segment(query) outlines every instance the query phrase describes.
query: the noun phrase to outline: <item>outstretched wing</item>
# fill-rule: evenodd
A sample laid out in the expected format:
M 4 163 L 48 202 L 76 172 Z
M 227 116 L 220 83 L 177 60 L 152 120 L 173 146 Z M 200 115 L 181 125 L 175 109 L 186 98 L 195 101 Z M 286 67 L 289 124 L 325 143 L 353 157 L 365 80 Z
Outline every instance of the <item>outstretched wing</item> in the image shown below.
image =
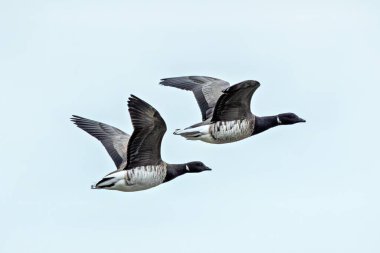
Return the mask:
M 161 157 L 161 145 L 162 139 L 167 129 L 164 121 L 157 110 L 156 110 L 150 105 L 144 101 L 133 95 L 130 96 L 128 103 L 129 111 L 134 129 L 128 145 L 128 152 L 127 165 L 125 169 L 131 169 L 139 166 L 158 165 L 162 162 Z
M 81 117 L 74 115 L 71 119 L 77 126 L 91 135 L 100 141 L 103 145 L 113 160 L 117 168 L 120 169 L 122 163 L 127 160 L 127 148 L 130 135 L 127 134 L 119 129 L 103 123 Z
M 251 112 L 250 108 L 251 100 L 253 94 L 260 85 L 260 83 L 252 80 L 248 80 L 234 85 L 230 87 L 223 91 L 223 95 L 218 100 L 213 113 L 212 122 L 221 121 L 229 121 L 242 119 L 250 116 Z
M 212 116 L 214 108 L 216 104 L 219 97 L 223 94 L 222 91 L 230 86 L 228 82 L 218 79 L 210 77 L 200 76 L 185 76 L 183 77 L 178 77 L 161 79 L 161 85 L 174 87 L 185 90 L 193 91 L 194 94 L 199 106 L 202 113 L 202 120 L 205 120 Z

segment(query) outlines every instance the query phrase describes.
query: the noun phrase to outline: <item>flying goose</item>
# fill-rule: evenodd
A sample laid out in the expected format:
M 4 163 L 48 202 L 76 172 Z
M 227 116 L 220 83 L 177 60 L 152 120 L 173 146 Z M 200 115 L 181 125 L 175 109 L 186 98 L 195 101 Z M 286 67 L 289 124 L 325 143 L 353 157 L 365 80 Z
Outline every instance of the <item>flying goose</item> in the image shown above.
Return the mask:
M 96 189 L 103 189 L 123 191 L 128 192 L 144 190 L 154 187 L 187 173 L 196 173 L 204 171 L 212 170 L 201 162 L 197 161 L 181 164 L 168 164 L 161 159 L 161 143 L 164 135 L 167 129 L 164 121 L 157 110 L 147 103 L 132 94 L 128 102 L 129 112 L 134 130 L 131 136 L 116 128 L 106 124 L 74 115 L 71 119 L 77 126 L 99 140 L 103 145 L 115 163 L 117 170 L 107 175 L 97 183 L 90 188 Z
M 260 85 L 258 81 L 250 80 L 241 82 L 232 86 L 227 82 L 219 79 L 203 76 L 185 76 L 179 77 L 161 79 L 161 85 L 174 87 L 185 90 L 192 91 L 197 101 L 202 113 L 202 122 L 183 129 L 178 129 L 173 133 L 184 137 L 189 140 L 200 140 L 209 143 L 220 144 L 238 141 L 262 132 L 270 128 L 281 125 L 288 125 L 307 121 L 292 113 L 285 113 L 272 116 L 259 117 L 252 113 L 250 107 L 252 95 Z

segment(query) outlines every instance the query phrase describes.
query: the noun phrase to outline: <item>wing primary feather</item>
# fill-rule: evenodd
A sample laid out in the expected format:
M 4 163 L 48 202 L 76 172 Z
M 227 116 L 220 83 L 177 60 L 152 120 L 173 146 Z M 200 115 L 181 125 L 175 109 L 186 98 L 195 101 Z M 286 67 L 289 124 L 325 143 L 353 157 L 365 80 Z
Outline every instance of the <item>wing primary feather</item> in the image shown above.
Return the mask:
M 212 113 L 217 101 L 222 94 L 223 90 L 229 87 L 229 83 L 225 81 L 216 78 L 204 76 L 184 76 L 180 77 L 167 78 L 161 79 L 160 84 L 166 86 L 178 88 L 183 90 L 192 91 L 196 99 L 202 114 L 202 121 L 206 120 L 212 116 Z
M 224 90 L 223 89 L 223 94 L 218 100 L 213 113 L 212 117 L 211 122 L 222 121 L 227 121 L 238 120 L 253 116 L 250 107 L 252 97 L 254 93 L 260 85 L 260 83 L 256 81 L 252 80 L 247 80 L 234 85 Z
M 128 108 L 134 129 L 128 147 L 128 152 L 127 165 L 125 169 L 131 169 L 138 166 L 157 165 L 161 163 L 161 145 L 162 139 L 167 129 L 164 121 L 157 110 L 153 108 L 150 104 L 135 96 L 131 95 L 128 101 Z
M 115 164 L 118 169 L 120 169 L 120 166 L 126 161 L 127 157 L 127 147 L 130 135 L 117 128 L 104 123 L 88 119 L 74 114 L 70 120 L 78 127 L 97 139 L 102 143 L 108 153 L 111 157 Z

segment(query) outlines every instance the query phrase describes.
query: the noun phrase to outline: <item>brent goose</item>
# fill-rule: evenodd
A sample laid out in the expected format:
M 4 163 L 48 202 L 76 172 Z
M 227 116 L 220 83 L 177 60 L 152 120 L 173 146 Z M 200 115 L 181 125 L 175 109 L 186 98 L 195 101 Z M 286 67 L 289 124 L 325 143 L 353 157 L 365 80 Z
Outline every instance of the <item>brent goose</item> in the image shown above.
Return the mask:
M 191 126 L 182 130 L 178 129 L 173 134 L 180 135 L 189 140 L 200 140 L 205 142 L 217 144 L 228 143 L 238 141 L 262 132 L 270 128 L 280 125 L 288 125 L 306 121 L 293 113 L 285 113 L 272 116 L 268 116 L 260 117 L 252 114 L 250 107 L 252 95 L 260 85 L 258 81 L 250 80 L 241 82 L 232 86 L 227 82 L 216 78 L 201 76 L 186 76 L 182 77 L 178 77 L 161 79 L 160 85 L 175 87 L 184 90 L 193 91 L 194 94 L 202 113 L 202 122 Z
M 147 103 L 135 96 L 131 95 L 128 102 L 129 111 L 134 130 L 131 136 L 116 128 L 100 122 L 73 115 L 71 119 L 77 126 L 96 138 L 102 143 L 115 163 L 117 170 L 107 175 L 91 188 L 96 189 L 101 189 L 116 190 L 128 192 L 144 190 L 154 187 L 187 173 L 196 173 L 204 171 L 211 170 L 201 162 L 197 161 L 183 164 L 169 164 L 164 162 L 161 158 L 161 145 L 162 139 L 167 129 L 164 121 L 157 110 Z

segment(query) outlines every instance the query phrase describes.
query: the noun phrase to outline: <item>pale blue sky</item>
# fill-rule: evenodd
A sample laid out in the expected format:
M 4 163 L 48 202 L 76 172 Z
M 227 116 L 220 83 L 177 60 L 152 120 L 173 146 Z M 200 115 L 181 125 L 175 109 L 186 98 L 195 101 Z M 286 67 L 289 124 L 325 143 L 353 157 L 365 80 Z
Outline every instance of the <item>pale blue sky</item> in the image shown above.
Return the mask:
M 1 177 L 0 192 L 0 251 L 5 252 L 139 252 L 258 252 L 263 253 L 380 252 L 379 153 L 379 125 L 380 5 L 378 1 L 270 1 L 149 1 L 16 1 L 0 1 L 0 110 L 2 121 L 0 128 Z M 166 161 L 175 163 L 200 160 L 215 170 L 210 173 L 188 175 L 148 191 L 129 193 L 90 190 L 90 185 L 112 170 L 114 166 L 101 144 L 68 121 L 72 113 L 113 125 L 131 133 L 131 126 L 126 101 L 131 92 L 149 102 L 161 113 L 169 128 L 163 140 L 162 155 Z M 307 124 L 276 128 L 241 142 L 225 145 L 215 145 L 187 141 L 170 133 L 174 130 L 198 122 L 201 116 L 191 93 L 158 85 L 159 78 L 182 75 L 209 75 L 234 83 L 248 79 L 256 79 L 262 84 L 252 99 L 252 110 L 260 116 L 292 111 L 307 120 Z

